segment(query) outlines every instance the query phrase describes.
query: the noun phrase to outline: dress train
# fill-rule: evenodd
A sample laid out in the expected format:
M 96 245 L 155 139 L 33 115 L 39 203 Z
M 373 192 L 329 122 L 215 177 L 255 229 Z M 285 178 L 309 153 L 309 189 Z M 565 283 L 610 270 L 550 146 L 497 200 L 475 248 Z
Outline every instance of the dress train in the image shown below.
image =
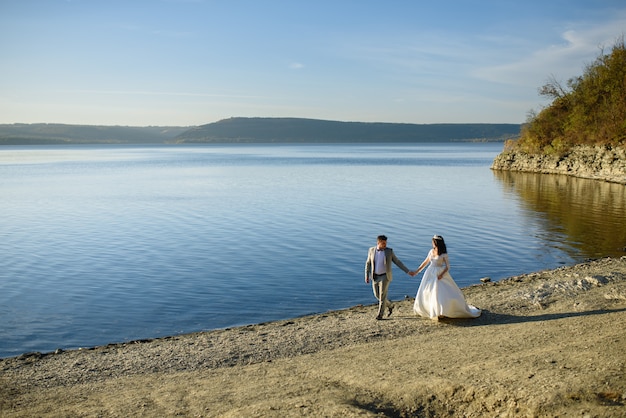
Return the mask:
M 471 305 L 467 304 L 462 292 L 456 284 L 450 274 L 447 271 L 442 278 L 438 280 L 438 274 L 443 269 L 445 264 L 442 257 L 432 256 L 431 261 L 424 274 L 417 293 L 414 304 L 414 312 L 421 316 L 431 318 L 447 317 L 448 318 L 478 318 L 481 314 L 481 310 Z

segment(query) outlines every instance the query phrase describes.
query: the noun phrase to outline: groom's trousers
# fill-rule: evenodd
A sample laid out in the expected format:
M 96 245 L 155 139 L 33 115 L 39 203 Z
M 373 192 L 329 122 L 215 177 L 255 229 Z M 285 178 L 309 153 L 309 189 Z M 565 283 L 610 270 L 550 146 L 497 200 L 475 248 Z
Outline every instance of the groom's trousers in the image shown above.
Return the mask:
M 374 296 L 379 300 L 378 318 L 382 318 L 386 308 L 391 306 L 391 302 L 387 299 L 389 284 L 390 286 L 390 280 L 388 280 L 387 275 L 383 274 L 384 275 L 374 275 L 372 282 Z

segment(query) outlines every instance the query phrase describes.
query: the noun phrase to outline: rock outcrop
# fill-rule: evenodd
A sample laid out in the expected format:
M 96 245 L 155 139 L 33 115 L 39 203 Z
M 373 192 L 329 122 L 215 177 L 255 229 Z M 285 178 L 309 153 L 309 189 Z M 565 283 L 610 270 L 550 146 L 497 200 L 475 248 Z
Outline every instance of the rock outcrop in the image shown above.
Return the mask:
M 551 174 L 564 174 L 584 178 L 602 180 L 615 183 L 626 184 L 626 148 L 610 148 L 602 146 L 576 146 L 564 154 L 545 155 L 541 154 L 529 154 L 513 150 L 505 150 L 495 158 L 491 170 L 505 170 Z

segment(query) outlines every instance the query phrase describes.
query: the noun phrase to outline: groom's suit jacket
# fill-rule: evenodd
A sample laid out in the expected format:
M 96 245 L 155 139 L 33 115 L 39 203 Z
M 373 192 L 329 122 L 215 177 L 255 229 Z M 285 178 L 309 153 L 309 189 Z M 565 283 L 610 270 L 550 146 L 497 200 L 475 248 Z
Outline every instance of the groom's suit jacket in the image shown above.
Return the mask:
M 385 259 L 384 257 L 386 276 L 387 274 L 387 280 L 392 281 L 392 263 L 396 264 L 396 265 L 406 273 L 410 271 L 396 256 L 391 248 L 386 248 L 385 251 Z M 365 278 L 369 278 L 373 280 L 374 276 L 374 265 L 376 250 L 377 247 L 371 247 L 368 252 L 367 260 L 365 266 Z

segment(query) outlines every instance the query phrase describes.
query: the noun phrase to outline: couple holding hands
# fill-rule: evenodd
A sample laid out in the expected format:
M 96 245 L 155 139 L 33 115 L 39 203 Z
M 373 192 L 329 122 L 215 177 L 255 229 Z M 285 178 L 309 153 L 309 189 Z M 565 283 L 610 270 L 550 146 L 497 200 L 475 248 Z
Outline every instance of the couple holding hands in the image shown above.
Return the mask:
M 392 263 L 395 264 L 407 274 L 414 276 L 426 268 L 416 296 L 413 308 L 414 312 L 420 316 L 436 319 L 444 317 L 451 318 L 475 318 L 481 316 L 481 310 L 471 305 L 467 304 L 461 291 L 449 273 L 450 266 L 446 247 L 443 237 L 436 235 L 432 238 L 432 248 L 417 270 L 411 271 L 398 259 L 391 248 L 387 248 L 387 237 L 380 234 L 377 238 L 377 246 L 370 248 L 365 266 L 365 283 L 372 282 L 373 292 L 379 302 L 379 307 L 376 319 L 381 320 L 386 309 L 389 317 L 392 313 L 394 306 L 387 298 L 389 285 L 392 280 Z

